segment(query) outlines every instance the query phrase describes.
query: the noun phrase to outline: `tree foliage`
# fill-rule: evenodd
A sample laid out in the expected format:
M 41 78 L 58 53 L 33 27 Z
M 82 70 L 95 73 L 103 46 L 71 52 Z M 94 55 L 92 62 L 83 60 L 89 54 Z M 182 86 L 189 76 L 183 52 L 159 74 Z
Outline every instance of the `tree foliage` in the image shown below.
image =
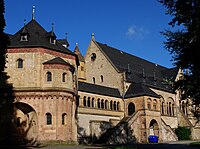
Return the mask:
M 182 97 L 187 98 L 189 97 L 193 99 L 194 102 L 198 107 L 200 103 L 200 60 L 199 62 L 200 56 L 199 52 L 200 46 L 200 0 L 158 0 L 166 9 L 166 14 L 171 16 L 172 18 L 169 24 L 172 28 L 171 30 L 166 30 L 162 32 L 166 39 L 164 43 L 165 48 L 169 51 L 172 56 L 172 60 L 176 66 L 182 68 L 186 72 L 183 79 L 175 83 L 175 88 L 181 90 L 183 94 Z
M 180 127 L 179 125 L 179 127 L 175 129 L 175 132 L 178 137 L 178 140 L 190 140 L 191 138 L 191 130 L 190 129 L 185 127 Z
M 8 79 L 9 77 L 5 71 L 6 66 L 6 57 L 7 47 L 9 43 L 9 40 L 7 36 L 4 32 L 5 22 L 4 15 L 5 11 L 4 4 L 4 0 L 0 0 L 0 138 L 5 144 L 6 142 L 10 143 L 11 135 L 11 128 L 12 123 L 11 123 L 13 116 L 13 99 L 14 101 L 13 89 L 12 85 L 8 83 Z

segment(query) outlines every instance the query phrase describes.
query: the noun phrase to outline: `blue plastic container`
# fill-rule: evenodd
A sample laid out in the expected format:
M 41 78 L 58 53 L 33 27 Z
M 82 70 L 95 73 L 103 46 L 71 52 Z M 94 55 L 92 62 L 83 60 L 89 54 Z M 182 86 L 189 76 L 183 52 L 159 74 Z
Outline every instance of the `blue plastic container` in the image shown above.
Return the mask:
M 150 143 L 158 143 L 158 138 L 159 137 L 155 136 L 152 135 L 148 137 L 149 144 Z

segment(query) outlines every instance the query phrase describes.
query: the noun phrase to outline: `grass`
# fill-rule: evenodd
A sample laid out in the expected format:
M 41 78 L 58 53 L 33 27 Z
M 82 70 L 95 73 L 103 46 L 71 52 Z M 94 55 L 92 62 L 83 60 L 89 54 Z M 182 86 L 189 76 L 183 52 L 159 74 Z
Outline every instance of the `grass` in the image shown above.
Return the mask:
M 200 147 L 200 142 L 194 142 L 190 143 L 191 147 L 192 146 Z

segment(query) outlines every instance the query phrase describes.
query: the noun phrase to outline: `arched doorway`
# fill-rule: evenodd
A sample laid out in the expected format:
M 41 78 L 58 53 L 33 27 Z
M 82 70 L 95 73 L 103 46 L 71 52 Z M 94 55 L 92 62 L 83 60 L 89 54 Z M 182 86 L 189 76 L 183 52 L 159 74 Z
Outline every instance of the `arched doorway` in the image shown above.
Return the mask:
M 153 120 L 151 120 L 149 127 L 149 135 L 152 135 L 159 136 L 159 127 L 157 122 L 154 118 Z
M 23 139 L 26 139 L 29 141 L 34 140 L 38 137 L 38 118 L 35 110 L 29 105 L 25 103 L 20 102 L 16 102 L 14 105 L 15 109 L 16 127 L 16 131 L 21 134 L 19 135 L 24 135 L 25 133 L 26 138 Z
M 129 103 L 128 108 L 128 116 L 131 116 L 135 111 L 135 105 L 133 103 Z

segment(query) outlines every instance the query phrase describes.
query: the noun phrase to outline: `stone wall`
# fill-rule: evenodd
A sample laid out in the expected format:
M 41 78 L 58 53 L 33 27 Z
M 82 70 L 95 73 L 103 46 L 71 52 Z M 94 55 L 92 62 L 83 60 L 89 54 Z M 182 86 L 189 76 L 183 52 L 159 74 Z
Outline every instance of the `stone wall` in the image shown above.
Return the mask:
M 95 84 L 101 85 L 114 88 L 118 88 L 121 92 L 123 89 L 123 74 L 117 72 L 117 71 L 112 64 L 106 57 L 102 52 L 100 49 L 92 39 L 87 50 L 85 57 L 86 82 L 90 83 L 94 83 L 93 78 L 95 78 Z M 91 59 L 92 52 L 96 54 L 96 58 L 93 62 Z M 101 75 L 103 77 L 103 81 L 101 77 Z
M 55 87 L 61 87 L 67 89 L 67 88 L 72 91 L 74 90 L 73 80 L 73 76 L 69 69 L 63 69 L 62 67 L 58 68 L 53 68 L 49 69 L 44 67 L 43 63 L 54 58 L 58 56 L 63 56 L 62 58 L 72 65 L 73 65 L 76 70 L 76 67 L 75 58 L 71 57 L 68 58 L 68 56 L 57 52 L 50 52 L 52 51 L 47 49 L 41 48 L 20 48 L 20 50 L 14 49 L 8 49 L 8 56 L 7 61 L 8 61 L 6 65 L 7 67 L 6 72 L 7 70 L 9 77 L 10 75 L 9 82 L 13 83 L 14 87 L 19 89 L 21 88 L 25 89 L 32 88 Z M 47 82 L 46 79 L 46 75 L 47 71 L 53 72 L 52 73 L 52 77 L 53 77 L 51 82 Z M 21 68 L 17 68 L 17 63 L 18 59 L 22 59 L 23 61 L 23 67 Z M 64 73 L 65 71 L 67 75 L 66 82 L 62 82 L 62 73 Z
M 57 57 L 61 58 L 71 65 L 76 69 L 77 69 L 75 58 L 75 56 L 66 54 L 43 48 L 16 48 L 14 49 L 8 49 L 7 57 L 6 70 L 10 77 L 9 82 L 13 84 L 15 93 L 16 101 L 16 105 L 21 109 L 16 109 L 17 113 L 16 114 L 18 123 L 18 127 L 28 128 L 29 126 L 33 128 L 29 130 L 29 136 L 32 136 L 36 138 L 40 141 L 60 140 L 70 142 L 77 142 L 77 127 L 75 114 L 76 108 L 75 96 L 77 91 L 75 77 L 76 73 L 73 74 L 69 66 L 60 64 L 44 65 L 43 63 L 53 59 Z M 47 81 L 47 72 L 52 72 L 52 81 Z M 23 64 L 21 68 L 18 67 L 18 60 L 21 59 Z M 66 73 L 65 81 L 62 80 L 62 73 Z M 31 109 L 30 112 L 25 109 Z M 26 127 L 22 126 L 22 124 L 27 126 Z
M 76 125 L 74 120 L 75 116 L 75 105 L 75 101 L 73 95 L 68 93 L 62 92 L 17 92 L 16 95 L 16 103 L 23 103 L 28 105 L 33 108 L 36 113 L 37 120 L 35 122 L 36 127 L 37 125 L 38 132 L 37 136 L 39 141 L 56 140 L 69 141 L 76 142 Z M 52 117 L 51 124 L 47 124 L 47 113 L 50 113 Z

